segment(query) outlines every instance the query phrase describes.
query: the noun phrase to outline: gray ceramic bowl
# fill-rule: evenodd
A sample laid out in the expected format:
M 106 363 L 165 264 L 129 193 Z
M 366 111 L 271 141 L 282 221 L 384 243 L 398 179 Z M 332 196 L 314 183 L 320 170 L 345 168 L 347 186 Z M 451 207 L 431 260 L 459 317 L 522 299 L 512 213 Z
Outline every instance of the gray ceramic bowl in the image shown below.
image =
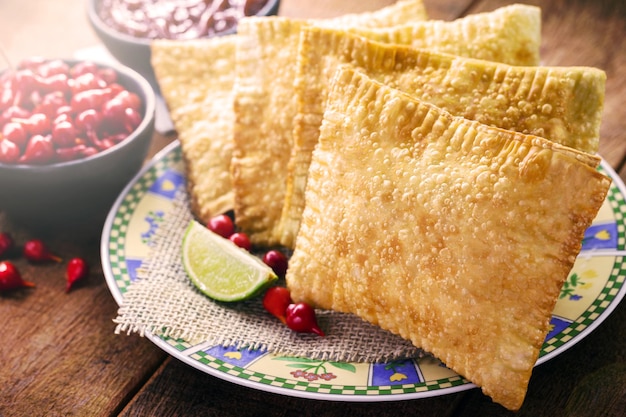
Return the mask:
M 147 78 L 150 83 L 156 88 L 158 87 L 150 61 L 151 55 L 150 47 L 151 39 L 135 37 L 121 32 L 106 24 L 97 12 L 101 0 L 87 0 L 87 16 L 90 23 L 95 32 L 112 55 L 122 63 L 134 69 Z M 257 13 L 257 16 L 265 16 L 276 15 L 278 11 L 280 2 L 279 0 L 268 0 L 266 5 Z M 222 35 L 236 32 L 236 28 L 228 32 L 221 33 Z
M 10 219 L 41 232 L 61 230 L 66 227 L 101 227 L 107 214 L 118 195 L 143 165 L 153 136 L 155 117 L 155 93 L 145 78 L 136 72 L 126 67 L 97 64 L 101 67 L 113 68 L 117 73 L 119 82 L 128 90 L 137 94 L 143 102 L 141 123 L 127 138 L 115 145 L 93 156 L 66 162 L 43 165 L 12 165 L 0 163 L 0 210 L 4 211 Z M 79 61 L 65 60 L 68 64 L 73 65 Z

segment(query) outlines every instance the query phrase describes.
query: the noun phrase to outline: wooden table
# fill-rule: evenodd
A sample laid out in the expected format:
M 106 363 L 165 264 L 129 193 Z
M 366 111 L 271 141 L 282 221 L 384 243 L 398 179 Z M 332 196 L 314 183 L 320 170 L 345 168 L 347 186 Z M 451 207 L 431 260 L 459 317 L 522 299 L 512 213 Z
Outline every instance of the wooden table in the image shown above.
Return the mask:
M 82 256 L 92 265 L 91 277 L 69 294 L 64 293 L 64 268 L 62 264 L 30 265 L 20 259 L 15 260 L 25 278 L 38 282 L 36 289 L 0 295 L 0 316 L 2 320 L 0 355 L 0 416 L 219 416 L 390 416 L 405 415 L 428 416 L 506 416 L 511 414 L 475 389 L 455 394 L 425 399 L 379 403 L 325 402 L 277 395 L 242 387 L 202 373 L 167 355 L 148 340 L 137 336 L 114 335 L 114 319 L 118 308 L 106 285 L 100 263 L 99 236 L 69 230 L 48 238 L 48 245 L 63 257 Z M 599 67 L 607 72 L 606 99 L 600 153 L 625 181 L 626 133 L 626 85 L 623 69 L 626 65 L 626 5 L 620 0 L 541 1 L 528 1 L 543 8 L 542 62 L 547 65 L 583 65 Z M 626 307 L 623 302 L 604 323 L 581 342 L 557 357 L 535 369 L 524 406 L 517 414 L 529 416 L 618 416 L 626 411 Z M 16 60 L 24 56 L 37 55 L 69 57 L 77 49 L 99 44 L 86 22 L 82 0 L 33 1 L 3 0 L 0 6 L 0 43 L 9 59 Z M 390 0 L 361 1 L 357 0 L 283 0 L 279 14 L 296 17 L 328 17 L 343 13 L 377 9 L 394 1 Z M 472 13 L 491 10 L 513 2 L 505 0 L 424 0 L 431 18 L 450 20 Z M 30 237 L 27 231 L 12 223 L 0 214 L 0 231 L 9 231 L 19 243 Z M 155 134 L 150 156 L 175 138 Z

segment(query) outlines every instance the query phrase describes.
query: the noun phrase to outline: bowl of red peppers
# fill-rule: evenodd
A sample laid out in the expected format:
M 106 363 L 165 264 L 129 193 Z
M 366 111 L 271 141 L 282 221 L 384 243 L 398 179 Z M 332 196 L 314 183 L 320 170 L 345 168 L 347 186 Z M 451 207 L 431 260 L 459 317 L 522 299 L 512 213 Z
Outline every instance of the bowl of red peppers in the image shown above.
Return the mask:
M 236 32 L 238 21 L 247 16 L 269 16 L 278 14 L 280 0 L 162 0 L 86 0 L 87 18 L 94 31 L 112 55 L 122 63 L 138 71 L 148 79 L 154 87 L 159 88 L 151 65 L 151 42 L 155 39 L 168 39 L 181 41 L 233 34 Z
M 122 66 L 83 61 L 32 57 L 23 60 L 0 74 L 0 209 L 13 219 L 33 228 L 55 230 L 60 226 L 92 224 L 99 228 L 116 198 L 126 185 L 137 173 L 145 160 L 154 131 L 155 107 L 155 93 L 146 79 L 135 71 Z

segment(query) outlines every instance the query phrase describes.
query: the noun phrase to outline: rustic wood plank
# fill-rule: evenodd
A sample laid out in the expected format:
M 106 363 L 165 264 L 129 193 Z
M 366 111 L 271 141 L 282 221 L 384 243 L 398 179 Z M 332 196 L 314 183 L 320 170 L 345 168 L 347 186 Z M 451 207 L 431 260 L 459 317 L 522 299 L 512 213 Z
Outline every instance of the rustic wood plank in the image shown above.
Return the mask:
M 455 407 L 455 401 L 460 397 L 455 395 L 408 401 L 367 403 L 331 402 L 285 396 L 244 387 L 207 375 L 175 359 L 169 359 L 144 388 L 122 412 L 119 417 L 141 417 L 150 415 L 175 416 L 183 415 L 206 416 L 260 417 L 264 416 L 299 417 L 351 416 L 368 417 L 379 417 L 408 415 L 417 417 L 450 416 Z
M 32 264 L 25 261 L 16 249 L 9 260 L 14 262 L 24 277 L 35 282 L 37 286 L 31 289 L 0 295 L 0 315 L 10 324 L 3 327 L 3 342 L 0 346 L 0 417 L 32 415 L 65 415 L 88 416 L 114 414 L 146 381 L 167 355 L 147 340 L 115 334 L 112 319 L 117 315 L 117 306 L 106 285 L 100 258 L 100 234 L 102 227 L 100 219 L 89 228 L 68 228 L 53 235 L 41 235 L 11 222 L 0 212 L 0 231 L 11 233 L 18 247 L 31 238 L 42 238 L 51 250 L 66 260 L 75 256 L 83 257 L 90 266 L 91 272 L 86 280 L 77 284 L 72 292 L 65 294 L 65 263 Z M 174 139 L 156 133 L 148 155 L 153 155 Z
M 166 356 L 147 340 L 115 335 L 112 320 L 116 315 L 117 307 L 104 281 L 99 254 L 99 237 L 75 238 L 69 233 L 45 241 L 52 250 L 66 260 L 76 255 L 86 259 L 92 270 L 90 276 L 70 293 L 65 293 L 65 262 L 36 265 L 30 264 L 20 257 L 13 261 L 22 273 L 37 284 L 35 288 L 0 295 L 0 316 L 5 322 L 2 333 L 3 342 L 0 346 L 0 415 L 4 417 L 31 415 L 65 415 L 88 416 L 113 414 L 129 394 L 136 391 Z M 19 245 L 32 236 L 20 229 L 10 228 L 0 217 L 0 230 L 10 230 Z
M 166 355 L 147 340 L 134 336 L 114 335 L 112 321 L 117 308 L 106 287 L 99 263 L 99 242 L 69 231 L 50 238 L 49 245 L 64 256 L 84 256 L 95 267 L 89 279 L 70 294 L 63 293 L 64 273 L 62 265 L 52 264 L 37 266 L 16 260 L 24 275 L 36 281 L 38 288 L 0 296 L 0 316 L 5 318 L 0 358 L 0 415 L 4 417 L 29 415 L 116 415 L 131 400 L 121 415 L 238 415 L 283 416 L 390 415 L 394 414 L 471 416 L 476 415 L 510 416 L 514 414 L 493 403 L 477 390 L 450 396 L 404 402 L 372 404 L 330 403 L 279 396 L 241 387 L 204 374 Z M 536 0 L 527 3 L 542 6 L 544 17 L 542 54 L 546 65 L 593 65 L 608 71 L 607 94 L 600 152 L 613 166 L 618 166 L 626 154 L 623 137 L 626 126 L 624 99 L 625 87 L 620 70 L 626 62 L 626 25 L 624 2 L 603 0 L 594 2 L 580 0 L 544 2 Z M 623 375 L 626 308 L 623 304 L 590 336 L 560 356 L 537 368 L 532 379 L 528 399 L 518 415 L 544 416 L 595 415 L 599 409 L 606 415 L 622 415 L 625 394 L 619 375 Z M 26 27 L 3 18 L 0 33 L 10 57 L 19 57 L 40 51 L 68 57 L 74 49 L 91 45 L 95 39 L 84 19 L 72 21 L 72 33 L 81 33 L 50 46 L 33 40 L 41 33 L 58 29 L 58 19 L 46 13 L 42 0 L 37 0 L 29 9 Z M 329 17 L 348 12 L 374 9 L 390 4 L 394 0 L 375 0 L 370 2 L 319 0 L 283 0 L 281 13 L 295 17 Z M 450 20 L 468 13 L 492 10 L 513 1 L 479 0 L 424 0 L 431 18 Z M 21 242 L 31 235 L 0 216 L 0 231 L 11 230 Z M 171 141 L 171 137 L 156 137 L 151 152 L 156 152 Z M 607 386 L 599 395 L 590 395 L 599 383 Z M 9 0 L 0 6 L 0 11 L 19 3 L 15 0 Z M 620 175 L 626 179 L 626 169 L 621 169 Z M 63 0 L 63 5 L 79 0 Z M 0 13 L 1 18 L 16 13 Z

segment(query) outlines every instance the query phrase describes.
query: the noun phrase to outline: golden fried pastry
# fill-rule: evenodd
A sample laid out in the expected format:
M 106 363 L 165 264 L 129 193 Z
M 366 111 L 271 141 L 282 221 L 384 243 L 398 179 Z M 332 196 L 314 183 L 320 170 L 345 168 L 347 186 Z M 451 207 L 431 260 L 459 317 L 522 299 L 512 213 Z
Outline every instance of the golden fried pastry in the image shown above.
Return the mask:
M 238 226 L 249 234 L 253 243 L 261 245 L 271 245 L 277 243 L 274 229 L 278 226 L 284 201 L 288 162 L 291 154 L 293 121 L 296 111 L 296 104 L 293 89 L 300 29 L 313 22 L 321 23 L 335 27 L 385 27 L 409 22 L 426 20 L 426 14 L 421 0 L 405 0 L 373 12 L 347 15 L 325 20 L 302 20 L 283 17 L 248 17 L 239 21 L 238 34 L 243 38 L 236 54 L 236 68 L 234 148 L 231 170 L 235 199 L 235 216 Z
M 152 64 L 163 96 L 178 135 L 185 164 L 188 190 L 193 214 L 206 223 L 214 215 L 233 209 L 234 200 L 230 174 L 230 163 L 232 156 L 234 115 L 232 109 L 235 74 L 234 67 L 237 38 L 235 34 L 221 37 L 207 39 L 178 41 L 174 40 L 155 40 L 151 45 Z
M 430 20 L 399 25 L 388 28 L 373 29 L 353 28 L 349 31 L 379 42 L 406 45 L 418 48 L 432 49 L 440 52 L 520 66 L 532 66 L 540 64 L 541 28 L 541 9 L 535 6 L 516 4 L 502 7 L 490 12 L 471 14 L 452 21 Z
M 287 185 L 281 221 L 277 233 L 283 246 L 292 246 L 299 227 L 299 220 L 304 204 L 304 193 L 312 150 L 317 142 L 329 83 L 337 67 L 343 63 L 350 63 L 362 69 L 374 79 L 414 95 L 451 113 L 486 124 L 542 137 L 590 153 L 598 152 L 599 131 L 604 101 L 606 74 L 599 69 L 584 67 L 521 67 L 439 53 L 434 51 L 376 42 L 342 30 L 303 27 L 295 88 L 298 109 L 294 122 L 292 154 L 289 162 Z
M 294 301 L 304 301 L 321 308 L 351 313 L 405 338 L 442 360 L 446 365 L 482 388 L 483 392 L 513 411 L 523 404 L 530 376 L 549 326 L 549 320 L 561 288 L 581 248 L 584 231 L 590 225 L 607 194 L 611 179 L 595 170 L 600 158 L 541 138 L 492 127 L 452 115 L 439 108 L 373 80 L 355 70 L 341 66 L 330 91 L 317 147 L 313 153 L 306 193 L 306 205 L 286 279 Z

